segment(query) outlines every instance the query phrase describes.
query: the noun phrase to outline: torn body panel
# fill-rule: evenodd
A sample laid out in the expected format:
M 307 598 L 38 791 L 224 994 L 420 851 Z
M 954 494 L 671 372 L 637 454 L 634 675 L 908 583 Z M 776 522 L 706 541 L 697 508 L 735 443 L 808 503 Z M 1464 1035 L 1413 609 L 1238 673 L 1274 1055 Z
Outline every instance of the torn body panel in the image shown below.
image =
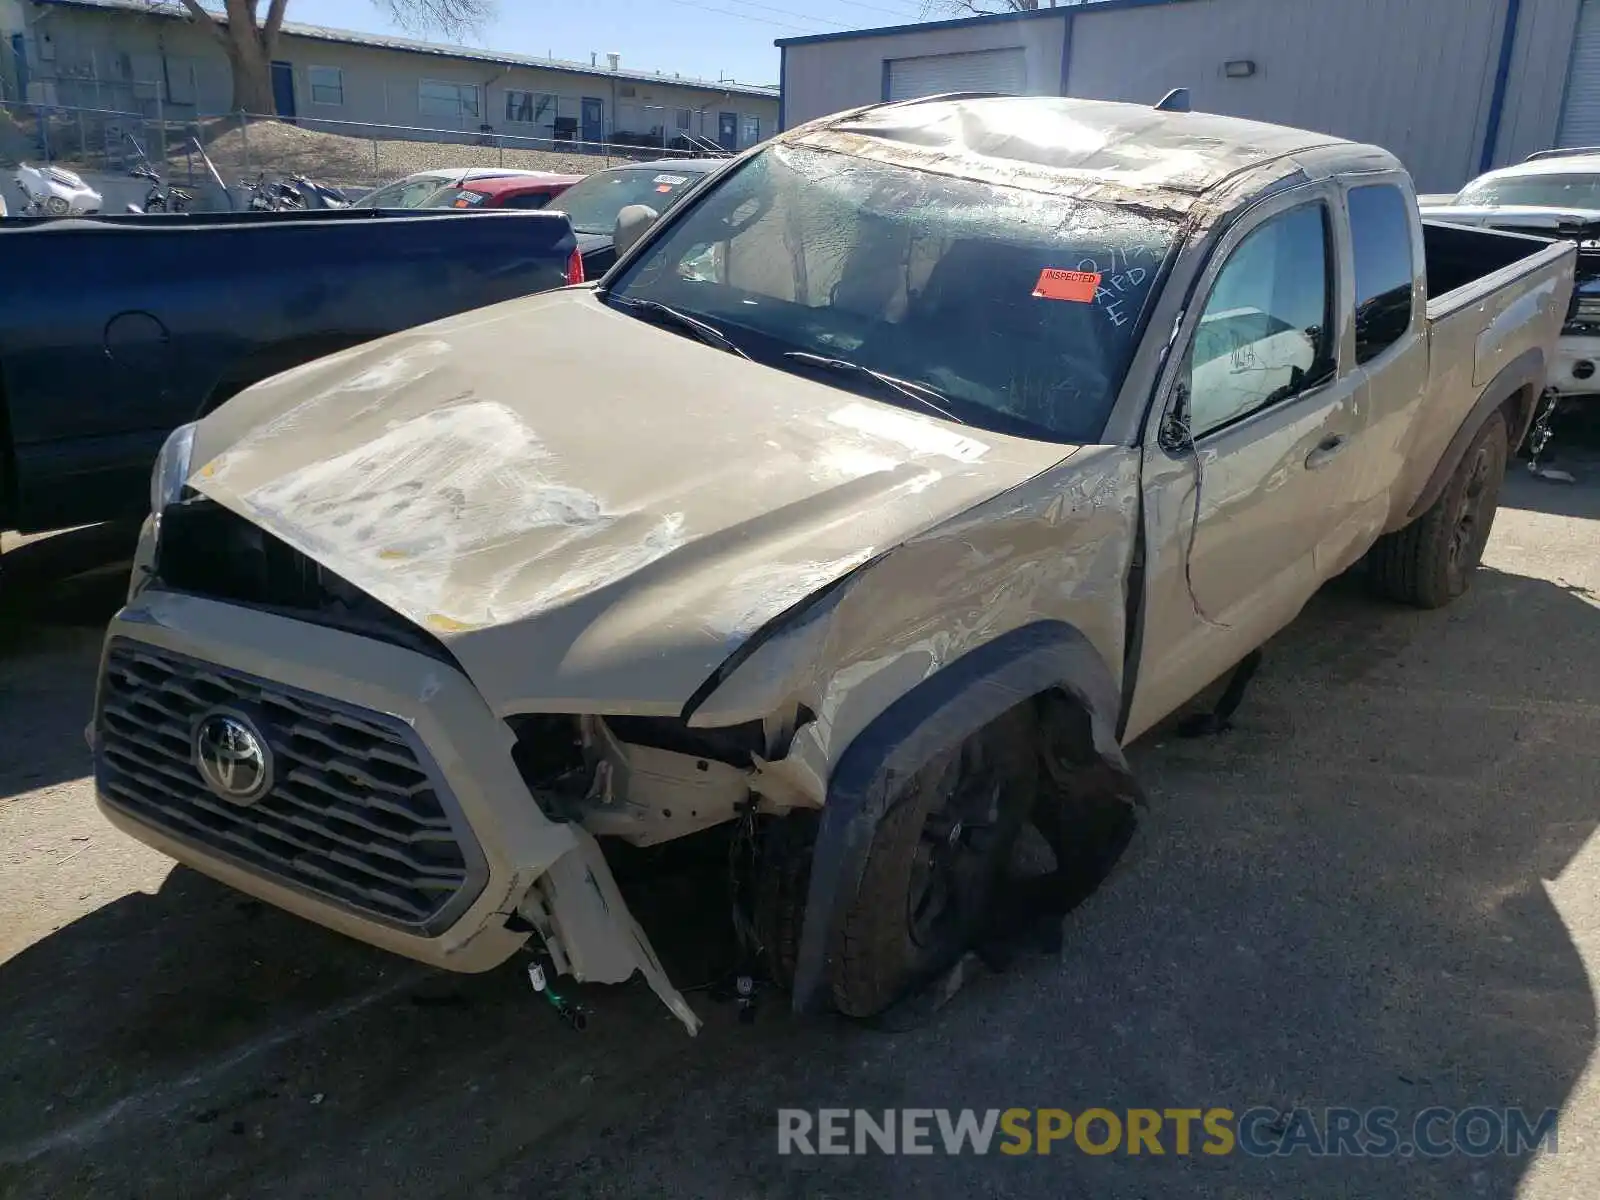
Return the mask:
M 626 981 L 638 969 L 655 993 L 693 1036 L 703 1023 L 668 979 L 644 932 L 629 911 L 595 838 L 581 829 L 574 832 L 577 845 L 542 876 L 519 910 L 539 930 L 561 969 L 581 982 L 618 983 Z
M 823 778 L 875 715 L 979 646 L 1015 629 L 1046 621 L 1063 622 L 1079 630 L 1100 657 L 1115 687 L 1120 687 L 1125 629 L 1126 585 L 1140 503 L 1139 454 L 1123 447 L 1085 447 L 1049 471 L 889 551 L 769 634 L 686 714 L 693 726 L 718 727 L 797 705 L 817 714 L 790 751 L 811 763 L 803 775 L 813 781 Z

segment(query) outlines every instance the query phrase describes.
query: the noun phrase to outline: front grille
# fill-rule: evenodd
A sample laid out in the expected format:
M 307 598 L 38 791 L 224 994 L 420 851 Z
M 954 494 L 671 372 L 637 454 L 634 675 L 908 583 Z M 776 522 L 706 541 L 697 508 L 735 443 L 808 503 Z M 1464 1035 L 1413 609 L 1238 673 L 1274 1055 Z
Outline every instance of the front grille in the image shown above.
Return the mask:
M 446 928 L 483 888 L 483 857 L 427 756 L 403 722 L 120 637 L 109 648 L 98 704 L 96 772 L 100 793 L 110 805 L 181 839 L 205 848 L 259 873 L 393 926 L 430 933 Z M 202 780 L 195 762 L 192 736 L 202 717 L 219 708 L 248 717 L 269 745 L 275 768 L 271 789 L 251 805 L 223 800 Z

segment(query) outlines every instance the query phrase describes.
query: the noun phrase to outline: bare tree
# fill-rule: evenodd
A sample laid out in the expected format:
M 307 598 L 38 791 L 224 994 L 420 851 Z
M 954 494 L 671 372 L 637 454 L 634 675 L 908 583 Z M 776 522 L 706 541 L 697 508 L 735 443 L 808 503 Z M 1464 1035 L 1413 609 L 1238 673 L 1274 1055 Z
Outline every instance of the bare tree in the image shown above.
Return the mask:
M 270 68 L 276 50 L 289 0 L 221 0 L 224 20 L 195 0 L 180 0 L 192 20 L 207 30 L 226 52 L 232 69 L 234 110 L 269 114 L 275 111 Z M 457 39 L 476 32 L 495 14 L 495 0 L 373 0 L 375 5 L 401 27 L 413 32 L 435 31 Z

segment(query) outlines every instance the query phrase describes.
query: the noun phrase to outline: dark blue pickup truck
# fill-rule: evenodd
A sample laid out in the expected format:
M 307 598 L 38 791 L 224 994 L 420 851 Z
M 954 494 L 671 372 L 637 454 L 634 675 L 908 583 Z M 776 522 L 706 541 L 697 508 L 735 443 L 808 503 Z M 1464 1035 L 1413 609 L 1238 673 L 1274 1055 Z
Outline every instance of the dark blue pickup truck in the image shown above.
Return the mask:
M 581 280 L 581 265 L 571 224 L 560 213 L 345 210 L 278 213 L 109 216 L 82 220 L 0 222 L 0 530 L 34 531 L 131 516 L 147 512 L 149 471 L 166 434 L 259 380 L 347 347 L 456 313 Z

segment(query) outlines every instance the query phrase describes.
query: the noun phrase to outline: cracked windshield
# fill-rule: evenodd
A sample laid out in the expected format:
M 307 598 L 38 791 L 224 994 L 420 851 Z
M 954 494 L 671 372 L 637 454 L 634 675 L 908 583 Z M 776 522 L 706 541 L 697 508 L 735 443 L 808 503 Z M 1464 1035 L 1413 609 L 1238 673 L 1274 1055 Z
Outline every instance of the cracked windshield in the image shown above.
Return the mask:
M 669 229 L 617 282 L 609 294 L 618 301 L 655 301 L 712 326 L 750 357 L 790 370 L 817 374 L 878 399 L 945 414 L 966 424 L 1043 440 L 1083 442 L 1098 438 L 1130 361 L 1158 272 L 1176 237 L 1176 223 L 1106 206 L 935 174 L 813 149 L 779 146 L 754 157 Z

